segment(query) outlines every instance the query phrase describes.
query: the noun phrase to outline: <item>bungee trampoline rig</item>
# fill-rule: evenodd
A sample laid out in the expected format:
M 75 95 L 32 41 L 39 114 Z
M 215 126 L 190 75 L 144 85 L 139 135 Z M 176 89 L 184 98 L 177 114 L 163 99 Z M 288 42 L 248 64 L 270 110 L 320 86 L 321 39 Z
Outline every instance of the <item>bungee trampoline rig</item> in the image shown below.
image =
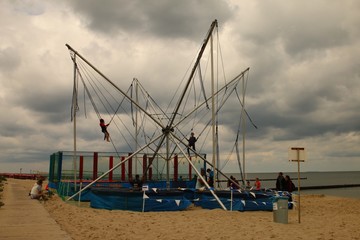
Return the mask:
M 99 208 L 141 211 L 168 211 L 183 210 L 192 204 L 208 208 L 221 208 L 225 210 L 269 210 L 274 193 L 270 191 L 250 191 L 243 188 L 246 179 L 245 166 L 245 124 L 246 118 L 255 127 L 245 108 L 245 97 L 249 68 L 242 71 L 230 80 L 226 79 L 224 71 L 219 70 L 223 62 L 221 56 L 221 47 L 218 38 L 218 24 L 215 19 L 211 25 L 193 63 L 189 69 L 187 78 L 183 78 L 168 105 L 160 105 L 145 89 L 138 79 L 134 78 L 128 90 L 124 91 L 69 45 L 66 44 L 74 67 L 72 111 L 72 118 L 74 129 L 74 151 L 63 151 L 52 154 L 50 158 L 49 180 L 50 186 L 56 188 L 66 201 L 75 200 L 90 201 L 92 207 Z M 90 116 L 95 112 L 97 119 L 108 119 L 112 130 L 110 136 L 113 151 L 82 152 L 77 150 L 77 130 L 76 123 L 79 106 L 79 93 L 82 87 L 84 94 L 84 109 L 92 109 Z M 221 171 L 229 161 L 237 161 L 241 175 L 240 183 L 234 181 Z M 131 184 L 137 174 L 144 181 L 141 191 L 135 191 Z M 234 135 L 234 145 L 223 144 L 219 141 L 222 136 L 230 133 Z M 194 131 L 197 135 L 196 148 L 189 148 L 187 136 Z M 237 189 L 223 190 L 219 179 L 224 179 L 232 182 Z M 205 169 L 211 169 L 215 179 L 215 185 L 210 187 Z M 201 191 L 195 188 L 197 181 L 201 181 L 203 185 Z M 220 152 L 230 152 L 226 157 Z M 239 150 L 242 143 L 242 154 Z M 212 152 L 206 155 L 202 152 Z M 239 122 L 231 121 L 236 118 Z M 221 158 L 226 160 L 221 162 Z

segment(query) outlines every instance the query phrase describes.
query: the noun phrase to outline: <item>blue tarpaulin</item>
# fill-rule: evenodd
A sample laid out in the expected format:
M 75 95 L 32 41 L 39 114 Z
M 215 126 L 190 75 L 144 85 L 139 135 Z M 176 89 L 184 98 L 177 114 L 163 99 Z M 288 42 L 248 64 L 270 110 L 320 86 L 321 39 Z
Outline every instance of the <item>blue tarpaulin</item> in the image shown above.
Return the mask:
M 165 191 L 163 190 L 158 192 L 158 193 L 151 190 L 143 192 L 139 191 L 108 189 L 92 189 L 92 195 L 90 205 L 91 207 L 96 208 L 112 210 L 120 210 L 143 211 L 143 207 L 145 212 L 152 211 L 176 211 L 183 210 L 189 207 L 192 203 L 191 201 L 185 198 L 183 191 Z

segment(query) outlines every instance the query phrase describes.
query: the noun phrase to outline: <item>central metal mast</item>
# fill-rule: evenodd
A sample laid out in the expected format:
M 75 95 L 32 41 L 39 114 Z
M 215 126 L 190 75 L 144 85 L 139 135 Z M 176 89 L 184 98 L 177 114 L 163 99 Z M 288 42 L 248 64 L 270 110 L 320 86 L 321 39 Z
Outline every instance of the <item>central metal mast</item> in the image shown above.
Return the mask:
M 191 72 L 185 87 L 181 95 L 179 100 L 173 113 L 173 115 L 169 122 L 168 126 L 172 126 L 176 117 L 183 100 L 189 86 L 191 82 L 201 59 L 204 51 L 215 27 L 217 27 L 217 20 L 214 20 L 211 25 L 206 37 L 203 43 L 200 51 Z
M 216 128 L 215 123 L 216 125 L 215 116 L 215 98 L 214 94 L 215 92 L 214 73 L 214 68 L 213 49 L 213 38 L 211 34 L 210 40 L 210 44 L 211 66 L 211 93 L 212 99 L 211 97 L 212 113 L 212 159 L 213 171 L 215 171 L 216 168 L 217 170 L 216 153 L 217 140 L 216 137 Z M 214 177 L 218 175 L 214 172 L 213 173 L 213 177 Z

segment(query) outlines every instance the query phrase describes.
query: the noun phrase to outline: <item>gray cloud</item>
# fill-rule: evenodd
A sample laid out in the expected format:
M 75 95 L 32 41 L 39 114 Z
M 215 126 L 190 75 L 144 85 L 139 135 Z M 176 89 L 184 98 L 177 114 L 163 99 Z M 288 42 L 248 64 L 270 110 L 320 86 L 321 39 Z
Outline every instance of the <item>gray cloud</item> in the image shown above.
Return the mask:
M 128 88 L 133 77 L 137 77 L 158 104 L 169 113 L 173 109 L 183 85 L 179 87 L 179 83 L 188 78 L 186 73 L 210 24 L 215 18 L 219 20 L 221 44 L 228 79 L 247 67 L 251 68 L 247 86 L 246 101 L 247 111 L 259 129 L 252 127 L 247 119 L 247 154 L 251 156 L 250 171 L 269 171 L 270 167 L 276 169 L 283 166 L 281 160 L 288 146 L 300 144 L 312 150 L 313 162 L 308 165 L 310 170 L 341 170 L 345 164 L 352 170 L 358 166 L 354 160 L 358 156 L 360 107 L 359 32 L 360 18 L 358 13 L 359 3 L 352 1 L 332 2 L 326 1 L 309 2 L 260 1 L 250 2 L 224 1 L 119 1 L 111 0 L 103 2 L 92 0 L 86 2 L 78 0 L 59 3 L 54 1 L 45 3 L 41 1 L 4 1 L 0 3 L 1 33 L 3 37 L 0 43 L 0 109 L 4 117 L 0 121 L 0 161 L 2 169 L 17 170 L 19 166 L 47 170 L 46 162 L 51 152 L 72 149 L 72 125 L 70 117 L 73 77 L 72 63 L 64 46 L 66 42 L 73 46 L 124 90 Z M 78 144 L 83 150 L 114 151 L 109 145 L 103 143 L 97 117 L 90 105 L 80 105 L 78 116 Z M 238 102 L 232 100 L 220 113 L 227 118 L 221 119 L 220 126 L 227 134 L 221 138 L 222 149 L 232 147 L 239 125 Z M 126 122 L 118 129 L 113 124 L 110 129 L 120 151 L 127 151 L 132 147 L 122 140 L 119 133 L 126 133 L 125 127 L 132 124 L 130 118 L 122 115 Z M 192 117 L 181 127 L 185 134 L 191 130 Z M 197 120 L 203 124 L 208 122 L 199 115 Z M 111 115 L 102 109 L 101 113 L 110 119 Z M 335 158 L 342 158 L 341 163 L 333 163 Z M 201 127 L 195 127 L 196 134 L 200 134 Z M 126 111 L 120 108 L 119 114 Z
M 12 72 L 13 71 L 17 69 L 21 63 L 21 59 L 20 55 L 16 49 L 10 47 L 6 47 L 8 48 L 0 49 L 0 68 L 1 72 L 6 73 Z
M 92 30 L 112 35 L 119 34 L 126 31 L 135 34 L 144 34 L 167 38 L 188 38 L 197 40 L 203 36 L 204 32 L 204 27 L 209 25 L 210 22 L 217 18 L 223 24 L 233 16 L 233 11 L 225 1 L 218 1 L 214 0 L 206 1 L 194 1 L 188 0 L 175 2 L 166 0 L 152 1 L 137 0 L 131 2 L 124 0 L 122 1 L 112 0 L 105 3 L 94 0 L 88 1 L 85 5 L 82 0 L 76 1 L 68 1 L 73 6 L 74 10 L 84 16 L 84 24 Z

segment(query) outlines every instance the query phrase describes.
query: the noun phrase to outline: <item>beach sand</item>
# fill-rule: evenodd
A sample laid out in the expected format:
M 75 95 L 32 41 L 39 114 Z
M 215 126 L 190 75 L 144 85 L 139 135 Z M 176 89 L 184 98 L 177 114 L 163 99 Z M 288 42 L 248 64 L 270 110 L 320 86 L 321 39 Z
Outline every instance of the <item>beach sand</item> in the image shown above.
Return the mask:
M 132 239 L 164 239 L 168 240 L 175 239 L 255 239 L 328 239 L 360 239 L 360 199 L 341 198 L 319 195 L 301 195 L 301 223 L 298 222 L 298 209 L 289 210 L 289 224 L 276 223 L 273 220 L 273 212 L 260 211 L 252 212 L 244 212 L 217 210 L 206 210 L 196 207 L 192 207 L 186 211 L 174 212 L 145 212 L 147 213 L 116 210 L 112 211 L 95 209 L 87 207 L 80 207 L 74 203 L 70 204 L 55 196 L 42 205 L 54 220 L 75 240 L 90 239 Z M 29 180 L 14 180 L 30 189 L 34 182 Z M 18 230 L 26 232 L 26 228 Z

